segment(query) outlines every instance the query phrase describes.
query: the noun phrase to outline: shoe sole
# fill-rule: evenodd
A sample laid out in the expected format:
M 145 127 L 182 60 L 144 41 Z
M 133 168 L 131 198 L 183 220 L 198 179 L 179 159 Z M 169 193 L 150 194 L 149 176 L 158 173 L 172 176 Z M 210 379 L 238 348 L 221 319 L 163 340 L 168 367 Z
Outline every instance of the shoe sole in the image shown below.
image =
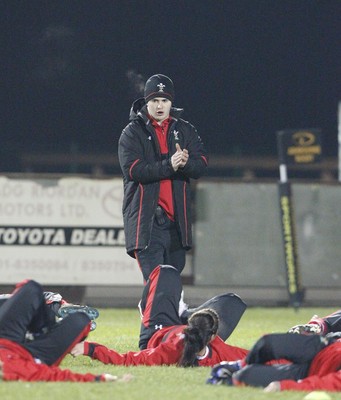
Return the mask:
M 91 320 L 97 319 L 99 315 L 99 311 L 95 308 L 87 306 L 83 306 L 72 305 L 68 306 L 62 306 L 58 311 L 58 316 L 64 319 L 67 315 L 79 312 L 85 313 Z
M 299 325 L 292 328 L 287 332 L 292 334 L 311 335 L 322 335 L 321 328 L 318 326 L 311 326 L 313 327 L 306 325 Z

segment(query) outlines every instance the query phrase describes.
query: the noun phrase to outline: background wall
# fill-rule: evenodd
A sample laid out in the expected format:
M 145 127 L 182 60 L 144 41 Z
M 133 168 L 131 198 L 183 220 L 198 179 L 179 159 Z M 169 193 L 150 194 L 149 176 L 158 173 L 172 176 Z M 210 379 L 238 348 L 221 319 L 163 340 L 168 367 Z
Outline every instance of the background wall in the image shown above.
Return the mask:
M 125 252 L 124 243 L 117 235 L 124 229 L 121 215 L 122 183 L 120 178 L 100 180 L 75 177 L 71 179 L 45 178 L 25 179 L 22 175 L 21 179 L 0 178 L 0 266 L 1 284 L 7 286 L 27 277 L 33 278 L 50 287 L 63 285 L 63 293 L 78 286 L 79 301 L 114 306 L 135 306 L 141 294 L 142 283 L 136 263 Z M 184 274 L 185 292 L 189 303 L 199 303 L 221 292 L 236 292 L 253 305 L 275 304 L 284 305 L 288 303 L 284 257 L 280 220 L 277 183 L 254 183 L 201 180 L 194 188 L 195 192 L 194 214 L 194 248 L 188 255 Z M 341 215 L 335 207 L 341 200 L 341 187 L 337 184 L 327 184 L 292 183 L 292 189 L 297 235 L 298 256 L 303 285 L 306 291 L 305 305 L 341 304 L 341 249 L 339 244 L 341 236 Z M 78 243 L 68 239 L 68 232 L 80 231 L 90 233 L 89 239 Z M 38 233 L 50 229 L 62 236 L 49 235 L 49 240 L 37 240 Z M 19 232 L 21 228 L 30 233 L 14 241 L 12 232 Z M 65 214 L 65 210 L 84 210 L 73 215 Z
M 285 304 L 287 300 L 286 285 L 286 271 L 280 221 L 278 189 L 276 183 L 229 183 L 203 181 L 197 184 L 196 203 L 196 211 L 194 263 L 194 273 L 195 285 L 203 287 L 213 284 L 217 288 L 228 287 L 233 291 L 240 293 L 251 302 L 257 304 L 272 303 Z M 341 199 L 341 189 L 338 185 L 293 183 L 292 188 L 296 227 L 298 259 L 307 304 L 340 304 L 341 272 L 340 264 L 341 250 L 339 244 L 341 236 L 341 216 L 335 208 Z
M 241 286 L 285 286 L 286 283 L 277 185 L 273 184 L 217 183 L 203 182 L 198 184 L 196 210 L 197 219 L 195 227 L 195 283 L 199 285 L 222 284 Z M 296 221 L 298 256 L 301 268 L 303 281 L 307 286 L 320 287 L 341 286 L 341 270 L 340 266 L 341 248 L 338 244 L 341 238 L 341 214 L 334 208 L 341 200 L 341 188 L 337 186 L 302 184 L 292 184 L 294 210 Z

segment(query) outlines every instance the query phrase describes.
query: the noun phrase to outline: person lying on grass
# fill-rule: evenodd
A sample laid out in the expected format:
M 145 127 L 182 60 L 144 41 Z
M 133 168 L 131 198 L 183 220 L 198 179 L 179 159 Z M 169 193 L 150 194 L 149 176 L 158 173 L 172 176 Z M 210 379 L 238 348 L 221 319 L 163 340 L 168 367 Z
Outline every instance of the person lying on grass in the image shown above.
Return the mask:
M 128 366 L 135 365 L 176 365 L 184 367 L 199 366 L 212 366 L 223 360 L 236 360 L 244 357 L 249 352 L 245 349 L 229 345 L 225 341 L 237 324 L 244 311 L 246 306 L 238 296 L 231 294 L 225 294 L 217 296 L 193 310 L 188 309 L 180 313 L 179 308 L 181 301 L 182 284 L 179 272 L 171 266 L 164 265 L 156 268 L 152 273 L 144 289 L 141 305 L 142 319 L 140 338 L 140 346 L 143 350 L 122 354 L 101 344 L 85 341 L 79 343 L 70 351 L 73 356 L 85 355 L 107 364 L 122 365 Z
M 135 365 L 171 365 L 175 364 L 182 367 L 203 366 L 212 366 L 221 361 L 226 360 L 237 360 L 244 357 L 248 351 L 244 349 L 226 344 L 217 334 L 219 319 L 217 313 L 211 309 L 203 309 L 196 312 L 189 318 L 188 325 L 175 325 L 162 328 L 157 331 L 149 341 L 147 349 L 134 352 L 133 351 L 121 354 L 100 344 L 86 341 L 81 342 L 75 345 L 71 352 L 74 357 L 81 355 L 85 355 L 107 364 L 130 366 Z
M 72 312 L 59 321 L 51 317 L 51 311 L 46 302 L 43 290 L 40 284 L 32 280 L 26 280 L 16 285 L 14 292 L 0 307 L 0 379 L 7 381 L 63 381 L 86 382 L 101 382 L 118 381 L 117 377 L 106 373 L 98 375 L 87 373 L 83 374 L 60 369 L 59 364 L 74 345 L 85 338 L 91 329 L 91 319 L 86 312 Z M 32 333 L 32 338 L 27 339 L 27 332 Z M 123 376 L 123 380 L 129 380 L 131 376 Z
M 330 333 L 325 336 L 321 335 L 294 335 L 290 333 L 265 335 L 257 341 L 245 359 L 235 362 L 225 362 L 213 367 L 210 378 L 206 382 L 210 384 L 223 384 L 231 386 L 246 386 L 265 387 L 266 392 L 289 390 L 311 391 L 316 390 L 341 391 L 341 333 Z M 283 359 L 288 361 L 283 364 L 278 362 Z
M 75 304 L 71 303 L 64 299 L 61 294 L 49 291 L 44 291 L 43 293 L 46 305 L 45 310 L 49 319 L 53 322 L 57 322 L 66 317 L 70 314 L 77 312 L 81 312 L 86 313 L 91 320 L 91 324 L 90 331 L 96 330 L 97 325 L 95 321 L 99 316 L 99 312 L 96 308 L 86 305 Z M 8 299 L 12 296 L 12 293 L 7 293 L 5 294 L 0 294 L 0 307 L 5 304 Z M 34 334 L 33 336 L 31 332 L 27 332 L 26 337 L 28 339 L 34 339 Z

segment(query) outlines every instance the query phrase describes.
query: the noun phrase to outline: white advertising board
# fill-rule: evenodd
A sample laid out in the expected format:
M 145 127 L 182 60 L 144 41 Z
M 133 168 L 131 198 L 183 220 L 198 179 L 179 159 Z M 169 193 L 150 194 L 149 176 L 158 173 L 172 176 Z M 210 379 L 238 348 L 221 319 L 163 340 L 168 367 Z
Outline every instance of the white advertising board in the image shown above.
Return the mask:
M 65 285 L 142 285 L 142 276 L 136 261 L 126 254 L 122 213 L 123 184 L 121 179 L 105 179 L 101 180 L 78 178 L 23 180 L 0 177 L 0 284 L 12 284 L 27 278 L 34 279 L 43 284 Z

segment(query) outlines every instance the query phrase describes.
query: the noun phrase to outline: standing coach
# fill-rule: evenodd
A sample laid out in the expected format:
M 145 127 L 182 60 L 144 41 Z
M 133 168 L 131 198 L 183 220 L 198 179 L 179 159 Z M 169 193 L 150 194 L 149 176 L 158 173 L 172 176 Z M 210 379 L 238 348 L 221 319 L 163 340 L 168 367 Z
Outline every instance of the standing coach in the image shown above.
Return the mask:
M 124 189 L 123 212 L 125 235 L 127 253 L 136 259 L 146 282 L 153 269 L 160 265 L 165 264 L 172 265 L 181 273 L 185 265 L 186 251 L 192 247 L 190 179 L 198 179 L 206 172 L 208 160 L 204 146 L 194 126 L 180 117 L 183 110 L 174 107 L 174 86 L 172 80 L 164 75 L 158 74 L 150 77 L 145 84 L 144 97 L 136 100 L 132 105 L 129 124 L 124 128 L 119 140 L 118 152 L 120 165 L 123 173 Z

